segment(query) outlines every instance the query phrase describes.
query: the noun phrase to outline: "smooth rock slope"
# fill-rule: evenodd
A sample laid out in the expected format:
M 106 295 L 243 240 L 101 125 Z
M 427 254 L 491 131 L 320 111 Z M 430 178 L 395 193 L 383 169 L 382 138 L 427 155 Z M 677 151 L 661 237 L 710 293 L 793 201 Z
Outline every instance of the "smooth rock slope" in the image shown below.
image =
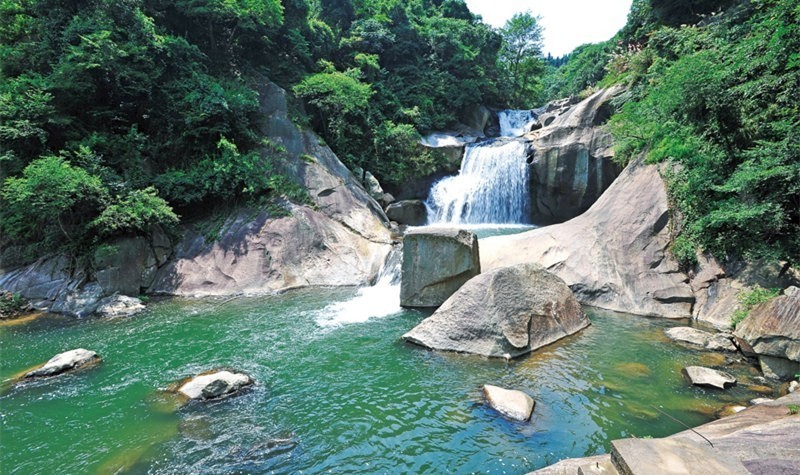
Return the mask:
M 481 241 L 482 269 L 487 270 L 523 263 L 538 263 L 564 280 L 571 288 L 581 303 L 607 309 L 643 315 L 673 318 L 686 318 L 691 316 L 694 297 L 686 275 L 681 272 L 677 262 L 670 252 L 670 218 L 665 186 L 657 168 L 638 160 L 629 164 L 619 177 L 587 212 L 569 221 L 515 235 L 488 238 Z

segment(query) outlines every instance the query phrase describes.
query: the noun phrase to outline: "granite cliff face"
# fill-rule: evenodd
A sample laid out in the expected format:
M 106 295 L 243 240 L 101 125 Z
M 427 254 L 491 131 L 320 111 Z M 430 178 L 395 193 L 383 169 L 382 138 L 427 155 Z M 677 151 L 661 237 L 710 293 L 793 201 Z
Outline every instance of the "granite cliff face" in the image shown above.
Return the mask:
M 533 223 L 548 224 L 562 222 L 579 215 L 588 209 L 612 183 L 622 170 L 613 160 L 612 136 L 602 126 L 614 112 L 610 101 L 624 90 L 620 86 L 599 91 L 581 102 L 572 105 L 568 102 L 561 106 L 537 110 L 542 127 L 524 136 L 528 143 L 528 161 L 531 165 L 531 219 Z
M 0 287 L 17 292 L 32 300 L 38 308 L 79 316 L 94 313 L 101 298 L 115 294 L 136 296 L 145 293 L 176 295 L 220 295 L 267 292 L 308 285 L 357 285 L 369 282 L 375 275 L 391 247 L 387 218 L 381 209 L 327 146 L 314 134 L 300 129 L 288 119 L 286 92 L 266 81 L 259 89 L 262 111 L 265 118 L 261 132 L 274 144 L 286 149 L 285 173 L 308 190 L 312 202 L 309 206 L 286 203 L 286 215 L 277 215 L 267 210 L 243 209 L 231 213 L 219 227 L 216 238 L 212 240 L 189 228 L 185 229 L 182 237 L 175 245 L 159 233 L 154 239 L 124 238 L 111 244 L 95 257 L 95 272 L 90 272 L 62 257 L 46 258 L 24 268 L 0 269 Z

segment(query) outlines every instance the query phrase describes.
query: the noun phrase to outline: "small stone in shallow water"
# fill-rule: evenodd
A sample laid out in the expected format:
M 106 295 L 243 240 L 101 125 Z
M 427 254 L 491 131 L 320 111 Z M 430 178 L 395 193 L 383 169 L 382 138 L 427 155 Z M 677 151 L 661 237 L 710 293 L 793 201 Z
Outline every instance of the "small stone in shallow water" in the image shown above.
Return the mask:
M 650 368 L 641 363 L 631 362 L 616 364 L 616 369 L 620 372 L 628 376 L 639 378 L 648 377 L 651 373 Z
M 483 385 L 483 393 L 490 407 L 496 410 L 505 417 L 517 421 L 523 422 L 529 420 L 533 411 L 535 404 L 534 400 L 528 395 L 522 391 L 506 389 L 491 385 Z
M 178 392 L 191 399 L 198 400 L 204 400 L 215 399 L 231 395 L 245 387 L 253 384 L 252 378 L 245 374 L 224 370 L 196 376 L 178 388 Z
M 729 386 L 736 384 L 736 378 L 731 375 L 730 374 L 708 368 L 697 366 L 691 366 L 683 368 L 682 372 L 690 381 L 693 385 L 702 386 L 709 386 L 723 389 Z

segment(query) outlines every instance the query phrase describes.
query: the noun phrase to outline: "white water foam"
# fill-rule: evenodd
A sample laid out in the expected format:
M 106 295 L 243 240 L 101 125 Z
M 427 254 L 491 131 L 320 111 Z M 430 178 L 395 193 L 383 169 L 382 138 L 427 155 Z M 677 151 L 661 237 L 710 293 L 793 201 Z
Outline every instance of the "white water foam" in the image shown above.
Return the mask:
M 530 131 L 532 126 L 537 120 L 535 113 L 531 110 L 503 110 L 498 112 L 498 119 L 500 127 L 500 135 L 504 137 L 519 137 Z
M 362 323 L 374 318 L 380 318 L 395 314 L 401 311 L 400 300 L 400 283 L 402 259 L 402 251 L 394 248 L 387 257 L 379 273 L 375 285 L 360 288 L 356 296 L 349 300 L 328 305 L 319 312 L 315 323 L 322 327 L 336 327 L 348 324 Z

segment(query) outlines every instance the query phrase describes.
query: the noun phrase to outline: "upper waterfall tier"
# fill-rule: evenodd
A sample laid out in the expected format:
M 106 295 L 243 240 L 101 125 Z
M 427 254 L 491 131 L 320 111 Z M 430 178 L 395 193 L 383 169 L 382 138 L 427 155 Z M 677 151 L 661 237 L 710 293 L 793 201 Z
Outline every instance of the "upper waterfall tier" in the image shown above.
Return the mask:
M 503 110 L 498 112 L 498 120 L 500 128 L 500 135 L 504 137 L 518 137 L 530 131 L 532 126 L 537 120 L 536 116 L 532 110 Z
M 511 141 L 493 141 L 467 145 L 464 158 L 458 175 L 442 179 L 433 186 L 426 203 L 429 209 L 429 223 L 436 224 L 529 223 L 529 180 L 525 143 L 518 140 Z

